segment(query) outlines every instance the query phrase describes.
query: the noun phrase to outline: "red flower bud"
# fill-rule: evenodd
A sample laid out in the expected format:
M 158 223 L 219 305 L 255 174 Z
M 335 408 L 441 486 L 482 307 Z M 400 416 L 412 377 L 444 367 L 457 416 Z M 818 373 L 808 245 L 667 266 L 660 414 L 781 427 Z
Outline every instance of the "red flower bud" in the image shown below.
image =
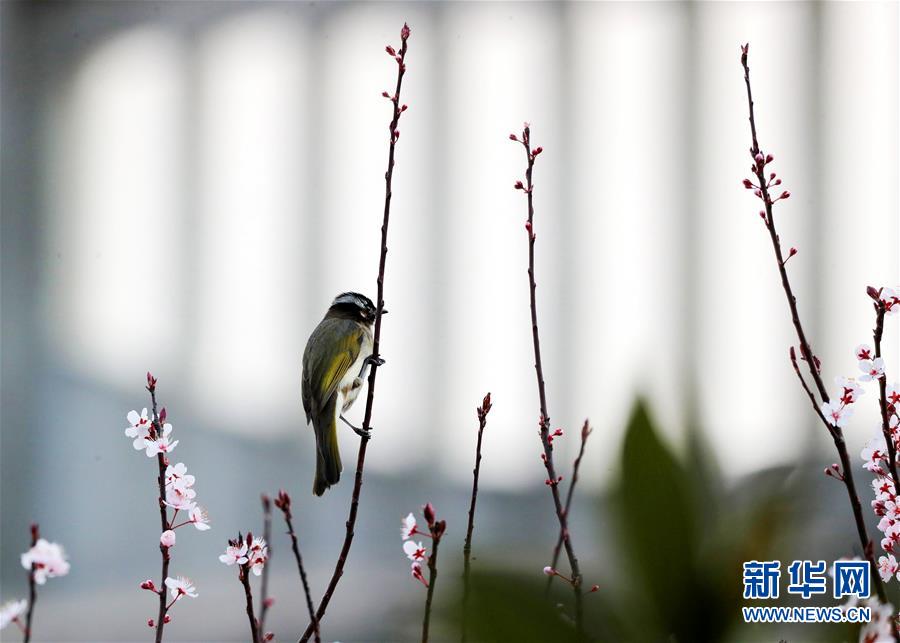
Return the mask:
M 789 257 L 791 257 L 797 254 L 798 251 L 797 250 L 795 247 L 791 247 L 789 251 Z
M 520 190 L 524 189 L 524 185 L 522 181 L 520 180 L 519 180 L 515 182 L 514 187 L 515 189 L 519 189 Z
M 743 181 L 743 186 L 747 189 L 751 189 L 755 186 L 754 185 L 749 179 L 745 178 Z
M 435 509 L 431 503 L 427 503 L 423 508 L 423 514 L 428 525 L 430 527 L 434 526 L 435 516 Z
M 788 199 L 791 195 L 792 194 L 788 191 L 784 191 L 780 196 L 779 198 L 782 199 Z
M 155 625 L 155 623 L 153 619 L 148 619 L 147 623 L 148 627 L 153 628 Z
M 406 23 L 404 23 L 404 25 L 401 30 L 401 39 L 405 41 L 409 38 L 410 34 L 410 29 Z
M 594 584 L 589 591 L 592 592 L 590 593 L 597 592 L 599 589 L 599 585 L 595 584 Z
M 390 96 L 389 93 L 387 91 L 383 91 L 381 95 L 385 98 L 388 98 L 389 100 Z
M 164 617 L 164 623 L 167 624 L 171 621 L 171 616 L 167 614 Z
M 514 133 L 510 133 L 509 136 L 509 138 L 510 140 L 518 142 L 518 138 L 517 137 Z
M 757 165 L 763 164 L 765 159 L 764 158 L 762 154 L 763 153 L 757 152 L 755 156 L 754 157 L 755 162 L 756 161 Z
M 772 162 L 774 160 L 774 156 L 770 154 L 767 154 L 765 159 L 765 163 L 767 164 Z
M 388 54 L 392 56 L 396 56 L 396 50 L 390 45 L 385 46 L 385 50 Z
M 880 301 L 881 289 L 876 289 L 872 286 L 868 286 L 866 290 L 868 296 L 877 302 Z
M 535 157 L 542 153 L 543 152 L 543 148 L 539 146 L 533 150 L 533 152 L 532 156 Z

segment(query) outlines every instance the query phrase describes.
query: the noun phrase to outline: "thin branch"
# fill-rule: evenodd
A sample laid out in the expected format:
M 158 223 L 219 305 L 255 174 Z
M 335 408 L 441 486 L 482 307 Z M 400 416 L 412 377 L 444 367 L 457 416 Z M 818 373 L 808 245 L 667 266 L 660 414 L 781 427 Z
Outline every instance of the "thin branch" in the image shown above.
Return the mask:
M 430 619 L 437 576 L 437 562 L 438 550 L 441 539 L 446 529 L 446 522 L 442 520 L 436 522 L 432 521 L 429 525 L 432 541 L 432 551 L 428 559 L 429 579 L 423 620 L 422 635 L 422 643 L 427 643 L 429 636 Z
M 587 418 L 582 426 L 580 447 L 578 455 L 574 461 L 571 481 L 568 490 L 564 508 L 566 516 L 569 517 L 569 512 L 571 507 L 580 467 L 585 451 L 588 436 L 592 433 L 592 429 L 589 425 Z M 563 535 L 561 531 L 553 552 L 551 567 L 556 568 L 563 543 Z M 554 576 L 550 574 L 547 581 L 547 590 L 551 587 Z
M 282 511 L 288 530 L 292 545 L 292 549 L 301 579 L 305 597 L 307 609 L 310 621 L 313 625 L 315 642 L 320 643 L 320 633 L 319 622 L 316 615 L 308 580 L 299 547 L 299 543 L 292 522 L 291 499 L 285 490 L 280 490 L 275 503 L 276 507 Z
M 410 29 L 405 23 L 401 31 L 401 46 L 398 53 L 388 45 L 387 52 L 395 58 L 397 65 L 397 79 L 394 94 L 388 97 L 392 104 L 392 119 L 389 126 L 389 151 L 387 167 L 385 174 L 385 194 L 378 275 L 377 280 L 377 308 L 373 339 L 373 357 L 379 357 L 381 327 L 384 308 L 384 284 L 387 250 L 387 240 L 392 192 L 392 180 L 395 162 L 395 147 L 399 137 L 398 123 L 401 115 L 406 109 L 406 105 L 401 105 L 400 100 L 402 81 L 406 70 L 405 59 Z M 333 574 L 316 612 L 316 617 L 310 622 L 300 640 L 301 643 L 308 641 L 314 630 L 316 622 L 320 623 L 342 575 L 352 544 L 361 491 L 368 438 L 362 437 L 360 443 L 354 485 L 344 541 Z M 368 388 L 363 426 L 364 431 L 370 430 L 373 407 L 376 377 L 378 369 L 377 362 L 372 364 L 368 380 Z
M 36 601 L 36 596 L 35 563 L 33 562 L 29 571 L 29 598 L 25 624 L 23 634 L 23 639 L 24 643 L 29 643 L 31 639 L 34 606 Z M 30 528 L 31 536 L 31 547 L 34 548 L 39 540 L 39 524 L 33 523 Z
M 260 597 L 259 635 L 261 639 L 265 637 L 265 621 L 267 613 L 272 603 L 268 596 L 268 586 L 269 564 L 267 563 L 262 570 Z M 261 494 L 261 501 L 264 519 L 263 532 L 263 537 L 268 547 L 268 559 L 271 560 L 273 548 L 271 538 L 271 524 L 272 520 L 271 509 L 271 500 L 267 494 Z
M 161 643 L 163 639 L 163 632 L 167 608 L 166 601 L 165 582 L 168 577 L 170 560 L 169 548 L 160 542 L 159 547 L 162 559 L 161 580 L 160 584 L 158 617 L 156 620 L 155 643 Z M 169 525 L 165 503 L 166 493 L 165 473 L 167 465 L 165 455 L 161 452 L 157 454 L 159 496 L 158 500 L 161 526 L 161 533 L 169 530 Z M 155 439 L 163 435 L 162 423 L 158 409 L 156 395 L 156 387 L 157 379 L 147 372 L 147 389 L 151 396 L 152 416 L 152 428 L 153 434 L 150 438 Z
M 250 564 L 249 562 L 240 566 L 239 572 L 240 580 L 244 589 L 246 605 L 246 611 L 249 623 L 253 643 L 260 643 L 261 638 L 259 624 L 255 617 L 254 612 L 253 600 L 251 588 L 249 580 Z
M 759 183 L 756 187 L 758 197 L 763 201 L 765 210 L 762 215 L 771 240 L 782 285 L 790 310 L 792 322 L 798 338 L 801 356 L 805 362 L 822 402 L 829 402 L 829 398 L 821 377 L 819 360 L 815 357 L 800 320 L 797 304 L 788 276 L 779 236 L 776 229 L 773 211 L 774 202 L 790 196 L 787 191 L 773 201 L 768 187 L 778 184 L 766 180 L 765 167 L 772 159 L 771 155 L 763 156 L 758 140 L 749 72 L 748 57 L 749 44 L 742 48 L 741 63 L 743 68 L 749 111 L 749 119 L 752 141 L 750 152 L 755 161 L 752 170 Z M 866 558 L 870 564 L 872 581 L 881 602 L 887 603 L 886 593 L 874 557 L 873 544 L 868 535 L 864 517 L 852 474 L 852 467 L 841 427 L 830 425 L 821 412 L 817 415 L 826 425 L 838 452 L 843 470 L 843 482 L 847 491 L 860 543 Z M 802 377 L 801 382 L 814 405 L 818 407 L 814 396 Z M 794 357 L 795 372 L 801 374 Z M 895 640 L 900 641 L 895 629 Z
M 467 529 L 464 547 L 463 604 L 462 641 L 466 642 L 468 600 L 470 589 L 470 562 L 472 546 L 472 538 L 474 527 L 474 518 L 476 506 L 481 462 L 482 457 L 481 453 L 483 432 L 486 426 L 486 418 L 492 407 L 490 391 L 483 398 L 482 405 L 476 409 L 479 425 L 477 439 L 475 465 L 473 471 L 473 482 L 468 519 Z
M 896 464 L 896 446 L 891 433 L 887 396 L 887 387 L 886 376 L 878 377 L 879 397 L 879 405 L 882 423 L 882 429 L 888 452 L 888 463 L 895 490 L 900 490 L 900 481 Z M 876 324 L 873 334 L 876 359 L 882 357 L 882 348 L 881 348 L 886 310 L 885 304 L 877 297 L 873 297 L 875 301 L 874 307 L 876 311 Z
M 535 245 L 533 191 L 534 187 L 532 178 L 535 159 L 544 150 L 539 146 L 532 151 L 530 137 L 530 127 L 526 122 L 520 139 L 513 134 L 509 134 L 511 139 L 521 143 L 525 151 L 527 163 L 525 184 L 518 182 L 515 187 L 524 191 L 527 198 L 527 216 L 526 229 L 528 236 L 529 262 L 528 270 L 532 332 L 536 376 L 540 403 L 539 433 L 543 448 L 543 459 L 548 476 L 547 483 L 550 488 L 557 518 L 563 538 L 563 543 L 572 573 L 575 608 L 575 623 L 577 632 L 583 635 L 583 603 L 581 590 L 582 576 L 569 531 L 567 517 L 561 501 L 558 486 L 561 478 L 557 477 L 553 457 L 553 449 L 549 429 L 550 423 L 542 364 L 537 314 L 535 267 Z

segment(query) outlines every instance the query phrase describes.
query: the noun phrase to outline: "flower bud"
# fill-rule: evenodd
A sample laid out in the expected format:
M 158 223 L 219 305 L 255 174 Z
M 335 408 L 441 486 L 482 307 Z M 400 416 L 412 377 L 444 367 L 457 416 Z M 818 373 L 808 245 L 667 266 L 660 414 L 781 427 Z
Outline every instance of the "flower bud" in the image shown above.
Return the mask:
M 757 152 L 754 157 L 755 162 L 756 161 L 757 165 L 759 165 L 763 164 L 765 159 L 764 158 L 762 154 L 763 153 Z
M 140 584 L 140 588 L 146 590 L 153 591 L 157 591 L 154 583 L 152 579 L 147 579 Z
M 429 527 L 433 527 L 436 516 L 434 508 L 431 503 L 427 503 L 423 508 L 423 514 L 427 523 Z
M 164 547 L 168 548 L 174 546 L 176 543 L 176 535 L 174 531 L 170 529 L 163 532 L 160 537 L 160 542 Z
M 545 566 L 543 569 L 543 573 L 548 576 L 552 576 L 556 575 L 556 570 L 550 566 Z
M 164 617 L 164 623 L 167 624 L 171 622 L 171 616 L 167 614 Z
M 153 628 L 155 625 L 155 623 L 153 619 L 151 618 L 152 619 L 148 619 L 147 623 L 148 627 Z
M 751 189 L 754 187 L 752 182 L 748 179 L 746 177 L 743 181 L 743 186 L 747 189 Z
M 599 589 L 599 585 L 595 584 L 594 584 L 589 591 L 592 592 L 590 593 L 597 592 Z
M 385 46 L 385 50 L 388 54 L 392 56 L 396 56 L 396 50 L 390 45 Z
M 791 195 L 792 194 L 788 191 L 784 191 L 780 196 L 779 198 L 784 199 L 788 199 Z
M 404 23 L 404 25 L 401 30 L 401 39 L 405 41 L 409 38 L 410 34 L 410 29 L 406 23 Z

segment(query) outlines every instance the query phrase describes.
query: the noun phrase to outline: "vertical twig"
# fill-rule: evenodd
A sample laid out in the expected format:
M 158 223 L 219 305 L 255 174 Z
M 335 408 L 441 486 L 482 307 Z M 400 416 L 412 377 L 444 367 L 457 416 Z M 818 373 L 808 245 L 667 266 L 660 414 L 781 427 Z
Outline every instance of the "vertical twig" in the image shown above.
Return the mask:
M 163 632 L 167 608 L 166 599 L 165 582 L 168 577 L 170 560 L 169 548 L 165 546 L 160 541 L 159 546 L 162 559 L 161 580 L 159 588 L 159 603 L 158 616 L 156 620 L 155 643 L 161 643 L 163 639 Z M 160 451 L 157 455 L 158 473 L 158 484 L 159 496 L 158 500 L 161 525 L 161 533 L 169 530 L 169 525 L 165 503 L 166 495 L 166 485 L 165 480 L 166 462 L 165 455 Z M 147 372 L 147 389 L 151 396 L 152 416 L 152 440 L 162 435 L 162 425 L 158 411 L 156 395 L 156 387 L 157 379 Z
M 772 186 L 780 184 L 780 180 L 773 182 L 774 175 L 767 180 L 765 174 L 765 166 L 774 159 L 771 155 L 763 155 L 758 140 L 748 62 L 749 45 L 743 45 L 741 57 L 747 96 L 752 144 L 749 152 L 754 160 L 752 170 L 759 184 L 754 186 L 749 180 L 745 180 L 745 187 L 756 189 L 756 194 L 764 203 L 764 210 L 761 214 L 770 237 L 782 285 L 788 304 L 792 321 L 799 343 L 800 352 L 822 402 L 826 403 L 830 401 L 820 373 L 820 362 L 813 352 L 802 325 L 798 311 L 796 297 L 793 292 L 785 265 L 787 260 L 784 256 L 774 220 L 773 205 L 779 200 L 788 198 L 791 194 L 786 191 L 773 200 L 768 189 Z M 845 485 L 850 503 L 859 540 L 865 557 L 870 564 L 872 580 L 881 603 L 887 603 L 886 593 L 874 558 L 873 545 L 868 535 L 864 517 L 852 474 L 852 466 L 841 428 L 828 422 L 820 410 L 814 394 L 805 383 L 792 350 L 792 364 L 818 416 L 825 424 L 832 438 L 840 458 L 843 474 L 840 479 Z M 900 640 L 894 627 L 894 640 Z M 796 252 L 792 249 L 787 259 Z
M 29 571 L 29 599 L 23 636 L 24 643 L 29 643 L 31 639 L 34 606 L 36 601 L 35 563 L 33 562 Z M 30 526 L 31 538 L 31 547 L 34 548 L 39 540 L 39 526 L 36 522 Z
M 271 601 L 268 596 L 268 586 L 269 564 L 266 564 L 262 570 L 260 594 L 259 625 L 259 633 L 261 640 L 265 634 L 265 620 Z M 271 559 L 273 550 L 271 538 L 271 498 L 266 494 L 261 494 L 261 501 L 264 519 L 263 532 L 263 537 L 268 547 L 268 559 Z
M 422 643 L 427 643 L 429 636 L 430 619 L 437 575 L 437 560 L 439 544 L 446 529 L 446 522 L 442 520 L 440 521 L 435 521 L 432 512 L 430 519 L 426 509 L 426 519 L 428 520 L 430 532 L 432 539 L 432 551 L 428 558 L 429 579 L 423 620 L 422 635 Z
M 397 62 L 397 77 L 394 95 L 383 94 L 392 102 L 392 117 L 389 127 L 389 151 L 385 181 L 385 194 L 378 275 L 377 280 L 377 308 L 373 339 L 373 357 L 379 357 L 381 328 L 384 305 L 384 282 L 386 262 L 388 230 L 392 192 L 392 180 L 395 162 L 395 149 L 399 136 L 398 124 L 400 116 L 407 106 L 400 103 L 402 82 L 406 69 L 405 60 L 410 32 L 408 25 L 404 24 L 401 30 L 401 46 L 399 52 L 389 46 L 385 49 Z M 316 613 L 300 639 L 300 643 L 306 643 L 313 632 L 316 623 L 321 622 L 343 572 L 352 544 L 361 491 L 368 438 L 361 438 L 358 454 L 354 485 L 344 541 L 333 573 Z M 363 426 L 366 431 L 370 430 L 373 407 L 376 377 L 378 369 L 377 363 L 373 363 L 368 380 L 368 388 Z
M 581 439 L 579 452 L 573 464 L 573 471 L 564 507 L 564 512 L 568 518 L 574 494 L 574 490 L 578 480 L 578 476 L 581 462 L 584 455 L 587 439 L 592 431 L 587 418 L 583 425 L 581 433 Z M 561 531 L 554 549 L 551 564 L 551 568 L 556 568 L 563 543 L 563 535 Z M 548 592 L 552 583 L 554 576 L 550 575 L 547 581 L 547 588 Z
M 314 629 L 314 637 L 316 643 L 320 643 L 320 630 L 318 620 L 312 600 L 311 591 L 308 582 L 307 576 L 300 551 L 298 540 L 292 522 L 291 499 L 288 493 L 284 490 L 280 490 L 275 501 L 275 506 L 282 511 L 288 530 L 292 545 L 292 549 L 301 579 L 306 601 L 307 608 L 309 617 Z
M 894 487 L 900 494 L 900 481 L 896 464 L 896 446 L 891 434 L 886 387 L 887 387 L 886 377 L 879 377 L 878 381 L 879 393 L 879 405 L 882 424 L 882 431 L 885 439 L 888 452 L 888 459 L 889 469 L 894 483 Z M 876 359 L 882 357 L 882 351 L 881 347 L 883 335 L 886 306 L 880 298 L 880 292 L 871 288 L 869 293 L 873 300 L 876 313 L 876 325 L 873 331 L 874 350 Z
M 567 517 L 561 501 L 558 486 L 562 478 L 557 476 L 553 458 L 553 448 L 549 429 L 550 423 L 542 364 L 537 315 L 535 267 L 535 245 L 533 192 L 534 186 L 532 178 L 535 159 L 544 150 L 538 146 L 532 151 L 530 137 L 530 126 L 525 122 L 521 140 L 514 134 L 509 135 L 511 140 L 521 143 L 526 154 L 527 165 L 524 184 L 520 181 L 515 184 L 516 188 L 524 191 L 527 198 L 527 214 L 526 229 L 528 236 L 529 261 L 528 268 L 532 333 L 536 375 L 540 404 L 539 433 L 543 448 L 543 459 L 548 476 L 546 483 L 550 488 L 555 510 L 572 575 L 572 584 L 574 592 L 575 622 L 577 632 L 583 635 L 583 602 L 581 589 L 582 576 L 569 531 Z
M 486 426 L 486 418 L 492 407 L 490 391 L 483 398 L 482 405 L 476 409 L 479 424 L 477 439 L 475 465 L 473 471 L 473 483 L 468 518 L 468 522 L 464 548 L 463 605 L 462 640 L 465 643 L 467 631 L 467 613 L 469 592 L 470 566 L 474 520 L 477 498 L 480 467 L 482 457 L 481 453 L 483 432 Z
M 260 643 L 261 638 L 260 633 L 259 622 L 255 619 L 252 592 L 249 581 L 250 563 L 248 562 L 240 566 L 240 579 L 244 589 L 246 604 L 246 612 L 248 617 L 252 640 L 253 643 Z M 250 540 L 248 535 L 248 541 Z

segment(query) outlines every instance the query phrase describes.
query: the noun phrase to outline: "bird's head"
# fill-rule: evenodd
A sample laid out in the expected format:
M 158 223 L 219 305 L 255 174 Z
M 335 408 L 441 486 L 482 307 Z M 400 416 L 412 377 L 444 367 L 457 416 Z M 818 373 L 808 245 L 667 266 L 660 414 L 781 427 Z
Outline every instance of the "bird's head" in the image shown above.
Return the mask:
M 376 308 L 372 301 L 364 295 L 354 292 L 345 292 L 338 295 L 332 303 L 328 311 L 330 315 L 338 316 L 354 320 L 369 325 L 375 322 L 376 314 Z

